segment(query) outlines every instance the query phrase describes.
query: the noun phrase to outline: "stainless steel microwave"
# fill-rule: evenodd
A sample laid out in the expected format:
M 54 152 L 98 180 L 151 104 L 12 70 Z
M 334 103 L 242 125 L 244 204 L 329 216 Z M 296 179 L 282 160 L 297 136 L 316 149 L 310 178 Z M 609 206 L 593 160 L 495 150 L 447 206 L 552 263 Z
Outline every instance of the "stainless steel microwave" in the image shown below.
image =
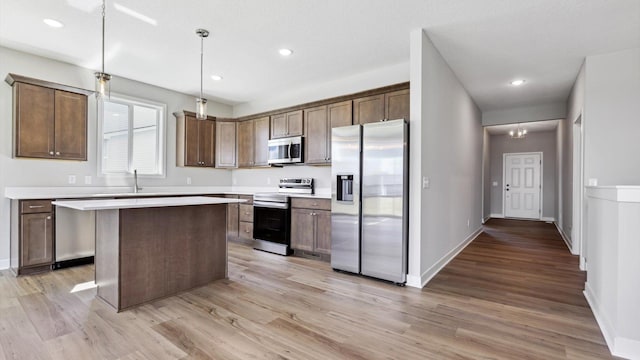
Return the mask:
M 300 135 L 296 137 L 292 137 L 268 140 L 268 164 L 284 164 L 303 163 L 303 139 Z

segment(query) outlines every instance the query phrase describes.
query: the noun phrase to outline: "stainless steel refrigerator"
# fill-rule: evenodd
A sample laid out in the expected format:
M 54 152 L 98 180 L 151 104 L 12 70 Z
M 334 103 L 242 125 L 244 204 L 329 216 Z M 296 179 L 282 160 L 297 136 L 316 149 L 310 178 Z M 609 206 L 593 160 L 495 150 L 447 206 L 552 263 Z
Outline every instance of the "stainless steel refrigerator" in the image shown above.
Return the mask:
M 403 120 L 389 121 L 342 127 L 332 129 L 332 175 L 331 260 L 332 268 L 390 281 L 399 284 L 405 284 L 407 271 L 408 223 L 408 124 Z

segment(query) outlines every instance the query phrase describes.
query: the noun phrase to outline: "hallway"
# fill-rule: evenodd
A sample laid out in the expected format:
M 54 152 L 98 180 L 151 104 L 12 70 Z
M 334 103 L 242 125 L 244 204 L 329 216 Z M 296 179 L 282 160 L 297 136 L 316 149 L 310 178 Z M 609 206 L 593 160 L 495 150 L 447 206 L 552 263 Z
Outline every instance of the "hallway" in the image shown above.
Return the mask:
M 569 359 L 606 359 L 611 357 L 594 317 L 582 293 L 586 277 L 584 272 L 579 271 L 578 258 L 570 253 L 554 225 L 541 222 L 500 219 L 492 219 L 484 225 L 484 232 L 443 269 L 422 291 L 432 294 L 436 293 L 460 299 L 467 299 L 464 305 L 452 306 L 446 301 L 442 306 L 451 307 L 447 314 L 455 319 L 458 337 L 468 338 L 469 342 L 486 345 L 488 349 L 500 349 L 518 358 L 556 358 L 565 356 Z

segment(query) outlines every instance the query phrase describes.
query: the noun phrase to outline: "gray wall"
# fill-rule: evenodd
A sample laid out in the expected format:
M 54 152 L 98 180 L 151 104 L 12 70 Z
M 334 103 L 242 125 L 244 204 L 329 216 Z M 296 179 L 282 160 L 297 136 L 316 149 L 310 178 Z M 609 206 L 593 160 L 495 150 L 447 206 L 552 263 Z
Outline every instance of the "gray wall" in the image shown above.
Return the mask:
M 410 181 L 411 185 L 409 277 L 411 285 L 428 280 L 463 246 L 473 233 L 481 227 L 482 211 L 482 143 L 481 112 L 446 62 L 423 30 L 417 30 L 411 33 L 411 140 Z M 421 189 L 422 177 L 430 178 L 430 188 Z M 416 158 L 416 151 L 421 152 Z
M 12 186 L 84 186 L 84 176 L 88 175 L 92 177 L 92 184 L 87 186 L 129 186 L 132 180 L 128 177 L 108 178 L 97 176 L 96 146 L 97 142 L 97 110 L 95 98 L 90 96 L 88 118 L 88 161 L 68 161 L 12 158 L 12 88 L 4 81 L 0 86 L 0 174 L 0 268 L 4 260 L 9 258 L 9 200 L 4 197 L 5 187 Z M 186 185 L 186 178 L 191 177 L 192 186 L 219 185 L 231 185 L 231 171 L 223 170 L 176 167 L 175 143 L 176 139 L 176 122 L 173 112 L 185 109 L 194 109 L 194 97 L 131 80 L 115 77 L 112 81 L 112 92 L 146 99 L 166 104 L 167 110 L 165 134 L 166 152 L 166 178 L 150 178 L 142 177 L 140 181 L 142 186 L 161 186 Z M 94 76 L 92 70 L 5 48 L 0 46 L 0 76 L 3 80 L 7 73 L 12 73 L 87 89 L 94 89 Z M 209 111 L 211 115 L 227 117 L 233 115 L 231 106 L 209 101 Z M 77 185 L 69 185 L 67 181 L 68 175 L 77 175 Z
M 503 215 L 503 154 L 508 153 L 531 152 L 543 152 L 543 190 L 542 197 L 543 203 L 542 212 L 542 216 L 546 218 L 555 218 L 556 210 L 556 182 L 557 140 L 555 131 L 547 131 L 545 132 L 531 132 L 523 139 L 512 139 L 507 135 L 492 135 L 490 139 L 490 169 L 491 177 L 490 182 L 497 182 L 497 186 L 492 185 L 490 191 L 491 213 L 496 214 Z

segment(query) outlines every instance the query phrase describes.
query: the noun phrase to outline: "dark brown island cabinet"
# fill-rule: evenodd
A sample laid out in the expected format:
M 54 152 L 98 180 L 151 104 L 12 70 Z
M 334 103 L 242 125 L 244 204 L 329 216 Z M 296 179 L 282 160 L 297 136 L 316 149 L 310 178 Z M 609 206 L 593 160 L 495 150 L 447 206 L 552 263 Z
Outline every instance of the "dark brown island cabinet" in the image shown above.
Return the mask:
M 303 136 L 303 111 L 300 110 L 293 111 L 271 116 L 271 139 L 296 136 Z
M 237 133 L 238 129 L 237 122 L 233 121 L 216 121 L 215 144 L 216 161 L 215 168 L 237 168 L 238 164 Z
M 209 117 L 205 120 L 197 120 L 194 113 L 184 111 L 173 113 L 177 120 L 176 143 L 176 160 L 177 166 L 208 167 L 215 167 L 215 134 L 216 126 L 214 117 Z
M 268 143 L 270 131 L 270 118 L 266 116 L 260 118 L 244 121 L 238 123 L 238 167 L 242 168 L 268 166 Z
M 305 141 L 304 146 L 305 150 L 304 155 L 306 164 L 330 164 L 331 160 L 331 129 L 337 127 L 348 126 L 353 124 L 352 117 L 352 100 L 309 108 L 304 110 L 304 123 Z
M 291 216 L 291 246 L 294 250 L 295 254 L 316 256 L 328 261 L 331 250 L 331 201 L 328 199 L 294 198 L 291 202 L 292 209 Z
M 410 104 L 409 93 L 409 89 L 405 89 L 396 91 L 359 98 L 353 100 L 353 124 L 362 124 L 386 120 L 405 119 L 409 119 Z
M 13 156 L 18 157 L 87 161 L 87 106 L 88 97 L 93 91 L 68 86 L 13 74 L 8 74 L 5 81 L 13 87 L 13 105 L 14 139 Z
M 50 270 L 54 260 L 54 210 L 50 200 L 11 200 L 12 209 L 11 226 L 11 243 L 10 268 L 17 275 L 23 275 Z

